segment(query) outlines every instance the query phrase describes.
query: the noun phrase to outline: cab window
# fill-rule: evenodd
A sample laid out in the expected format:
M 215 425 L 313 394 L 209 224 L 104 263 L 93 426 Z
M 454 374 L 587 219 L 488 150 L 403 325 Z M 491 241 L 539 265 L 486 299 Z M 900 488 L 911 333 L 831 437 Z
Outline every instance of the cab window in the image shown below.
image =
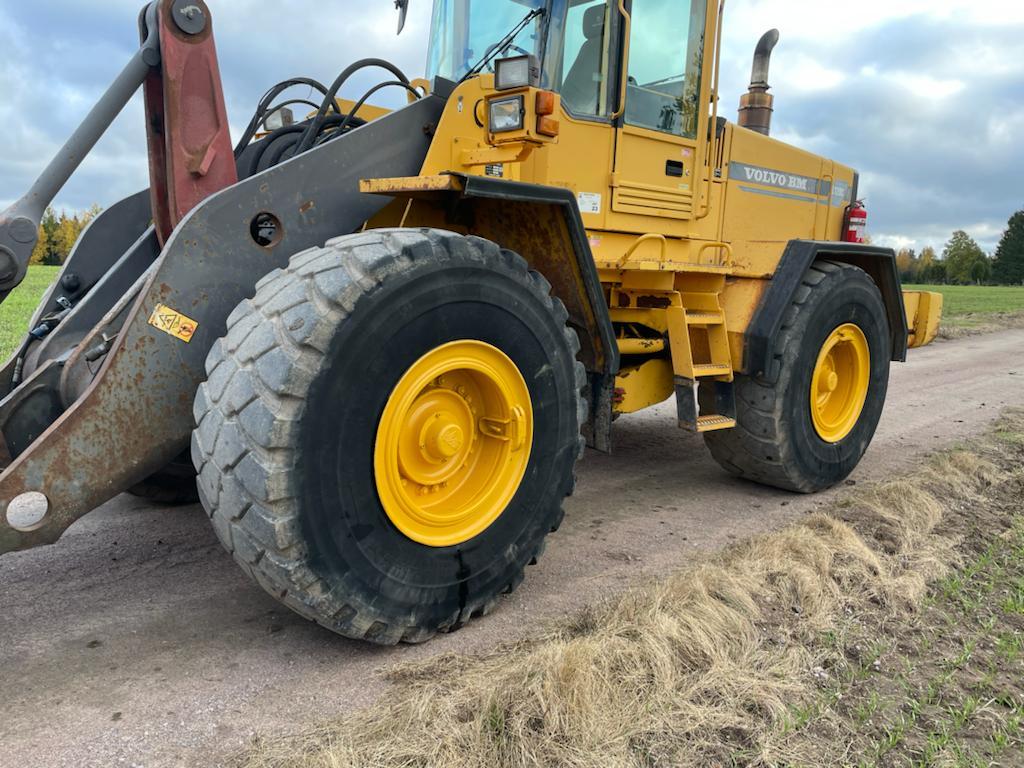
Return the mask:
M 563 104 L 571 113 L 581 116 L 607 116 L 609 112 L 607 83 L 610 63 L 609 58 L 608 35 L 609 7 L 606 0 L 576 0 L 571 2 L 566 16 L 564 52 L 561 64 L 562 77 L 560 90 Z
M 630 54 L 625 118 L 628 124 L 651 129 L 692 139 L 696 137 L 703 56 L 706 13 L 706 0 L 693 0 L 689 8 L 678 0 L 632 0 Z
M 499 42 L 522 21 L 529 12 L 545 8 L 549 0 L 437 0 L 434 5 L 428 54 L 427 77 L 439 76 L 458 82 L 481 59 L 494 52 Z M 496 52 L 498 56 L 528 54 L 543 58 L 543 17 L 537 17 L 530 22 L 503 51 Z M 493 64 L 486 71 L 493 71 Z

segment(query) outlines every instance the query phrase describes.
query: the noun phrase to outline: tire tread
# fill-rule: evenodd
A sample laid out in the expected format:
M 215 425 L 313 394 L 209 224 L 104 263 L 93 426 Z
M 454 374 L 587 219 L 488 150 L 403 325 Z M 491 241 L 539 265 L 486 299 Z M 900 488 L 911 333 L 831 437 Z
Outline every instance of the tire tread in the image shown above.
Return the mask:
M 298 522 L 296 426 L 304 410 L 303 394 L 323 364 L 331 332 L 353 311 L 361 299 L 391 275 L 414 268 L 421 260 L 466 257 L 485 263 L 496 263 L 548 305 L 553 317 L 565 324 L 569 315 L 544 276 L 530 270 L 525 259 L 486 240 L 441 230 L 377 230 L 333 239 L 324 246 L 295 255 L 287 268 L 276 270 L 259 281 L 254 298 L 242 302 L 229 319 L 227 335 L 213 346 L 207 364 L 208 381 L 200 386 L 195 402 L 192 456 L 199 473 L 199 493 L 220 541 L 241 567 L 265 589 L 297 613 L 343 635 L 385 645 L 425 642 L 438 632 L 452 630 L 494 608 L 495 598 L 476 600 L 435 627 L 421 627 L 388 620 L 355 603 L 310 570 Z M 581 431 L 587 419 L 585 368 L 575 362 L 578 427 Z M 575 357 L 581 347 L 576 332 L 565 326 L 565 343 Z M 523 572 L 515 573 L 504 589 L 510 593 L 523 581 Z M 535 563 L 543 552 L 543 540 L 528 560 Z M 553 533 L 565 515 L 560 504 Z M 574 491 L 574 481 L 563 490 L 566 497 Z M 580 438 L 580 456 L 586 443 Z

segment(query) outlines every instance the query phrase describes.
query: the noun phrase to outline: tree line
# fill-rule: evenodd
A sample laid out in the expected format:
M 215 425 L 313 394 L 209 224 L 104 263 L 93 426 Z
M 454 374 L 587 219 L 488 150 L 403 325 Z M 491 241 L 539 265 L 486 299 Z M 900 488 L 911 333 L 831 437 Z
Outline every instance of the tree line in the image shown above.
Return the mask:
M 102 210 L 99 206 L 94 206 L 84 213 L 68 215 L 66 211 L 58 213 L 51 207 L 46 210 L 41 220 L 39 231 L 39 238 L 31 256 L 30 264 L 57 266 L 62 265 L 70 254 L 80 235 L 88 225 Z
M 897 265 L 904 283 L 970 285 L 1024 285 L 1024 209 L 1014 214 L 1010 219 L 995 254 L 990 257 L 965 231 L 957 230 L 944 248 L 940 258 L 932 247 L 925 247 L 919 254 L 911 249 L 903 249 L 897 255 Z

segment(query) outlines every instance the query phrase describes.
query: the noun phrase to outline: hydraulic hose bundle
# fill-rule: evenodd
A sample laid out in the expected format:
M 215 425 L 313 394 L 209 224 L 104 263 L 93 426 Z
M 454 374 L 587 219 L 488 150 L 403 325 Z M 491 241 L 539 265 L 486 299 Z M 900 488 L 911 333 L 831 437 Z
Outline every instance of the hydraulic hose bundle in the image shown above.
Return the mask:
M 344 70 L 329 88 L 313 78 L 293 78 L 277 84 L 262 97 L 254 115 L 235 148 L 235 156 L 239 159 L 241 176 L 247 177 L 263 171 L 365 125 L 367 121 L 358 116 L 359 111 L 370 98 L 381 90 L 392 87 L 403 88 L 418 99 L 423 97 L 412 85 L 408 77 L 392 63 L 376 58 L 368 58 L 356 62 Z M 337 95 L 344 84 L 358 71 L 373 67 L 381 68 L 394 75 L 395 79 L 382 82 L 372 87 L 356 102 L 348 113 L 343 113 L 338 104 Z M 252 141 L 266 125 L 269 117 L 279 110 L 296 104 L 306 105 L 318 111 L 313 117 L 299 124 L 285 126 L 272 131 L 253 146 Z M 321 103 L 305 98 L 296 98 L 274 103 L 283 94 L 293 87 L 307 87 L 322 95 Z

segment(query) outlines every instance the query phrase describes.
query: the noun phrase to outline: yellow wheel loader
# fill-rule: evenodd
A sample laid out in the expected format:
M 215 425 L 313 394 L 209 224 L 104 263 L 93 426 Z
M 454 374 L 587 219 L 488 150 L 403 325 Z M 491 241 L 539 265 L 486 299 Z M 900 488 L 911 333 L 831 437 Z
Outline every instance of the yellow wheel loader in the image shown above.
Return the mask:
M 52 543 L 78 518 L 125 490 L 172 502 L 198 495 L 222 543 L 250 576 L 284 604 L 336 633 L 384 644 L 423 641 L 489 611 L 502 593 L 515 589 L 559 526 L 584 446 L 611 452 L 613 419 L 674 398 L 679 426 L 703 435 L 715 460 L 738 477 L 798 492 L 821 491 L 847 478 L 869 447 L 885 400 L 890 364 L 934 338 L 942 303 L 935 294 L 902 295 L 893 251 L 863 243 L 864 212 L 854 170 L 770 138 L 769 56 L 779 36 L 773 30 L 758 44 L 752 82 L 735 125 L 720 116 L 718 77 L 723 8 L 710 0 L 434 0 L 426 78 L 414 80 L 382 58 L 355 62 L 330 85 L 300 77 L 270 88 L 238 142 L 230 138 L 209 9 L 202 0 L 155 0 L 139 16 L 141 48 L 32 189 L 0 217 L 0 301 L 23 280 L 43 211 L 135 91 L 145 91 L 151 187 L 110 207 L 85 230 L 0 379 L 0 554 Z M 357 99 L 343 93 L 352 75 L 368 67 L 382 72 L 382 83 Z M 401 109 L 373 104 L 384 87 L 404 93 Z M 299 86 L 316 98 L 287 98 Z

